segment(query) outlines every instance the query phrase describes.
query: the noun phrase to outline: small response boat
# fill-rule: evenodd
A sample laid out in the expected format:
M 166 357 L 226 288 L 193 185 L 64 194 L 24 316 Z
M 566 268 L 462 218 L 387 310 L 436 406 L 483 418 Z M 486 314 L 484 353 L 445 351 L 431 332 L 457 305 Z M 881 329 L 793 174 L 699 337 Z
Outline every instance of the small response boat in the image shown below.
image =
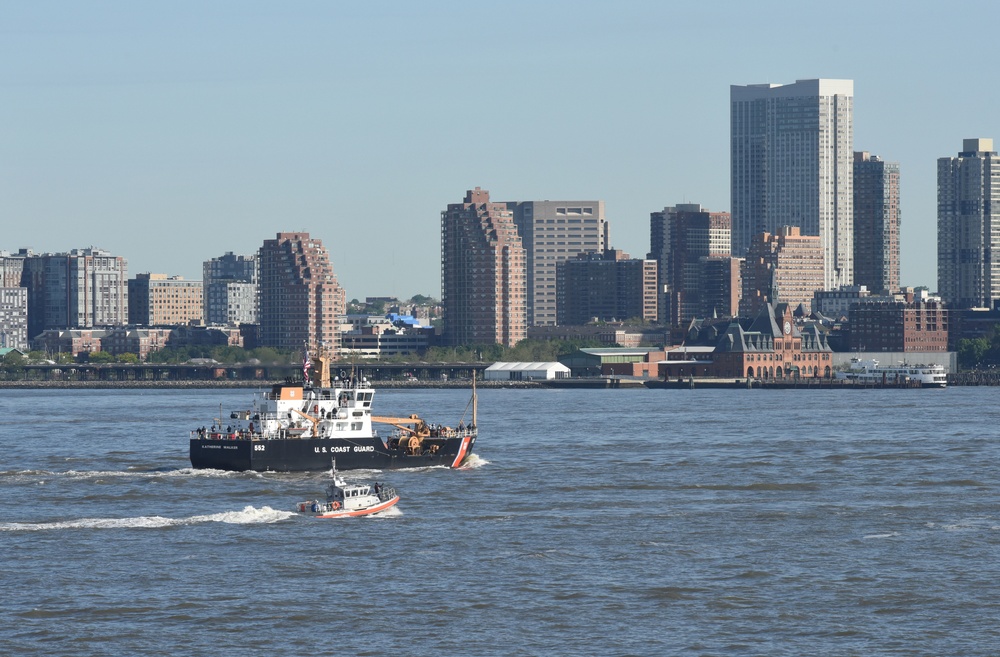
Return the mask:
M 318 518 L 337 518 L 370 515 L 382 512 L 394 506 L 400 499 L 393 488 L 378 483 L 370 484 L 349 484 L 341 479 L 334 468 L 333 473 L 334 482 L 327 487 L 325 501 L 315 500 L 299 502 L 295 509 L 298 513 Z

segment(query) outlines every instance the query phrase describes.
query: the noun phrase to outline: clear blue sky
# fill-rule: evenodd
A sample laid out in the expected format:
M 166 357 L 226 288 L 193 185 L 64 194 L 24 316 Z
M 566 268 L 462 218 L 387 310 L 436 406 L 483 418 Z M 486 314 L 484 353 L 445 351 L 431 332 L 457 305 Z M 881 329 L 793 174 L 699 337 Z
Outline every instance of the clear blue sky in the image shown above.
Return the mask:
M 201 261 L 227 252 L 250 253 L 278 231 L 305 230 L 324 241 L 348 296 L 440 294 L 439 212 L 475 185 L 488 189 L 495 200 L 604 199 L 611 226 L 612 245 L 641 258 L 649 248 L 649 212 L 681 202 L 698 202 L 712 210 L 729 211 L 729 85 L 823 77 L 855 80 L 855 147 L 901 163 L 902 180 L 902 283 L 936 288 L 936 158 L 957 154 L 963 138 L 993 137 L 1000 148 L 1000 89 L 996 47 L 1000 2 L 936 2 L 521 2 L 332 2 L 65 2 L 0 0 L 0 249 L 54 251 L 96 245 L 128 258 L 130 275 L 148 271 L 201 279 Z

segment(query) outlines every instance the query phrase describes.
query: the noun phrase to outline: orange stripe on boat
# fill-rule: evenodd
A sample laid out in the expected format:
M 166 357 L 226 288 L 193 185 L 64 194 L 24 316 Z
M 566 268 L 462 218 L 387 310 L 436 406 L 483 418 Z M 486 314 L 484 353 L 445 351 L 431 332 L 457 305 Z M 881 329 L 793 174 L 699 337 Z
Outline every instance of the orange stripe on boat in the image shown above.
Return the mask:
M 466 454 L 470 440 L 470 437 L 467 436 L 463 438 L 460 448 L 456 457 L 451 466 L 452 468 L 456 468 L 460 465 Z
M 365 509 L 354 511 L 342 511 L 323 515 L 315 516 L 317 518 L 322 518 L 327 519 L 331 518 L 354 517 L 373 514 L 381 512 L 395 505 L 401 499 L 397 496 L 378 506 L 369 509 Z

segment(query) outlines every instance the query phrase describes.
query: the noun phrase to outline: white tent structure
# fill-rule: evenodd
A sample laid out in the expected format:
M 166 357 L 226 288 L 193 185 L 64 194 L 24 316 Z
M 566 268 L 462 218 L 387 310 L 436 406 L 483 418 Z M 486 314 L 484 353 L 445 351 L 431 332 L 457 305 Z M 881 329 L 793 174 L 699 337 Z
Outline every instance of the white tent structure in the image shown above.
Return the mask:
M 484 380 L 489 381 L 512 381 L 546 379 L 561 379 L 570 377 L 570 368 L 558 362 L 497 362 L 485 369 Z

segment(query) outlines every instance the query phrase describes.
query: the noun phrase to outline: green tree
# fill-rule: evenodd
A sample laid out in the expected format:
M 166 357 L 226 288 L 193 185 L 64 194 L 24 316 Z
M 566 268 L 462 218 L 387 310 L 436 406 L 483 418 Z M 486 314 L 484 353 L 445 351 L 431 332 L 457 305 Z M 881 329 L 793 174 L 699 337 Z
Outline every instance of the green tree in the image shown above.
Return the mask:
M 110 363 L 115 361 L 115 356 L 108 352 L 104 351 L 95 351 L 86 354 L 85 361 L 91 363 Z
M 0 377 L 7 379 L 17 379 L 22 377 L 24 373 L 24 366 L 28 360 L 22 355 L 15 352 L 8 352 L 0 361 Z
M 981 366 L 986 355 L 990 347 L 990 341 L 986 338 L 978 338 L 974 339 L 963 339 L 959 341 L 957 359 L 960 367 L 966 369 L 973 369 Z
M 5 366 L 16 367 L 22 367 L 28 362 L 26 357 L 22 354 L 14 351 L 11 351 L 4 355 L 2 361 Z
M 276 349 L 268 347 L 260 347 L 252 351 L 252 357 L 264 364 L 273 365 L 291 364 L 291 354 L 282 352 Z
M 28 362 L 33 363 L 40 363 L 43 361 L 48 360 L 47 354 L 41 350 L 32 350 L 27 353 Z

